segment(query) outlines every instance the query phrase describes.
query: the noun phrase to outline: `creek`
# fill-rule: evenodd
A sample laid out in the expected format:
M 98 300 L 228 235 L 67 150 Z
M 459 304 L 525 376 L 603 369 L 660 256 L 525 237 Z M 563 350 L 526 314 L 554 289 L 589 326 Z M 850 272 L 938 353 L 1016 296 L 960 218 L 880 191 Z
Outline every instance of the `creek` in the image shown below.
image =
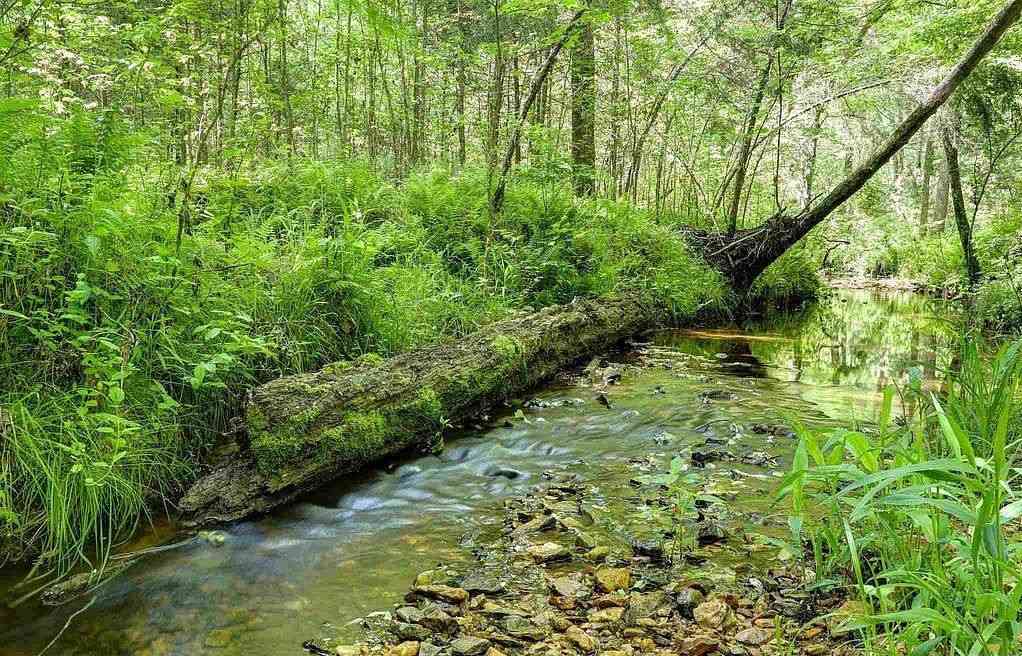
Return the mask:
M 958 331 L 955 309 L 920 295 L 838 290 L 802 313 L 781 315 L 736 328 L 660 332 L 638 351 L 606 355 L 608 369 L 621 371 L 620 383 L 599 389 L 560 378 L 492 418 L 484 426 L 449 437 L 442 453 L 408 457 L 335 483 L 280 511 L 145 557 L 95 592 L 90 606 L 76 617 L 48 653 L 86 655 L 301 654 L 306 639 L 324 644 L 357 637 L 359 630 L 351 621 L 399 602 L 416 573 L 442 562 L 471 564 L 473 546 L 500 527 L 502 501 L 525 494 L 551 474 L 576 474 L 590 489 L 587 503 L 599 541 L 616 545 L 650 538 L 651 524 L 637 509 L 632 478 L 659 469 L 680 453 L 686 461 L 709 441 L 723 446 L 734 458 L 693 470 L 703 479 L 704 490 L 729 500 L 735 511 L 720 519 L 730 532 L 741 532 L 748 549 L 714 549 L 706 565 L 707 575 L 725 581 L 746 566 L 749 553 L 772 557 L 757 538 L 783 532 L 786 518 L 770 494 L 789 466 L 796 440 L 782 431 L 756 431 L 756 425 L 832 424 L 873 419 L 885 388 L 916 375 L 934 386 L 951 362 Z M 90 595 L 53 609 L 32 601 L 0 610 L 0 656 L 36 655 L 90 599 Z M 7 599 L 25 571 L 12 568 L 0 572 L 0 591 Z M 610 405 L 597 402 L 602 389 Z

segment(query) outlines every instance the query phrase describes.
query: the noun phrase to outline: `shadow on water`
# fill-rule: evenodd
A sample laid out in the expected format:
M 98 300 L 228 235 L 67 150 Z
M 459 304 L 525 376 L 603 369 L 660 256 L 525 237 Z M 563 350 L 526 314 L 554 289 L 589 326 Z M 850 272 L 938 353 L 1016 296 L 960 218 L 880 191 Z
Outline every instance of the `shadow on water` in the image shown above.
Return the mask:
M 793 440 L 755 435 L 743 428 L 759 422 L 778 423 L 793 415 L 811 423 L 873 417 L 883 386 L 916 375 L 933 380 L 949 363 L 956 318 L 947 306 L 916 296 L 841 291 L 802 314 L 769 319 L 739 329 L 661 332 L 647 349 L 648 360 L 658 366 L 627 369 L 622 384 L 611 388 L 612 408 L 596 404 L 592 388 L 551 386 L 536 395 L 549 403 L 526 409 L 523 417 L 500 416 L 492 428 L 459 435 L 438 455 L 414 457 L 341 480 L 270 516 L 229 527 L 221 547 L 199 540 L 148 557 L 99 590 L 94 604 L 78 616 L 49 653 L 91 655 L 300 654 L 304 639 L 355 634 L 348 621 L 397 602 L 415 573 L 441 562 L 467 561 L 472 536 L 499 528 L 500 513 L 494 511 L 502 499 L 528 491 L 548 470 L 571 471 L 592 482 L 603 482 L 604 507 L 624 506 L 627 482 L 638 462 L 662 462 L 713 437 L 747 451 L 765 450 L 778 462 L 773 466 L 740 463 L 713 484 L 747 489 L 752 480 L 766 492 L 786 466 Z M 0 611 L 0 656 L 36 654 L 88 600 L 81 599 L 54 610 L 30 603 Z M 770 524 L 769 494 L 739 497 Z M 0 572 L 0 590 L 11 587 L 23 571 Z

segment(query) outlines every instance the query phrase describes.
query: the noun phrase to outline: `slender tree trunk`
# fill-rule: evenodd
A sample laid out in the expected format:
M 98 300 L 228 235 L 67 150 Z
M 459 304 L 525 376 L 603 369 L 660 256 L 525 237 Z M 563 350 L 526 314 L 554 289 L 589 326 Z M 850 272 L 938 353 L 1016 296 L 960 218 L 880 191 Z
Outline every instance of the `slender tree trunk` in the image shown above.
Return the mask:
M 931 200 L 931 181 L 933 166 L 934 153 L 933 140 L 928 134 L 925 140 L 924 152 L 922 162 L 922 184 L 920 194 L 920 212 L 919 227 L 920 235 L 927 235 L 929 219 Z
M 286 0 L 280 0 L 278 7 L 280 14 L 279 18 L 281 26 L 280 43 L 280 90 L 284 108 L 285 118 L 285 128 L 287 132 L 287 141 L 290 155 L 294 155 L 297 151 L 295 118 L 291 99 L 291 95 L 288 57 L 289 41 L 287 6 Z
M 806 167 L 805 180 L 805 205 L 807 206 L 812 202 L 813 196 L 818 152 L 820 131 L 822 130 L 824 109 L 822 106 L 816 109 L 813 126 L 813 131 L 810 142 L 810 149 L 808 162 Z
M 494 6 L 495 29 L 497 34 L 496 41 L 495 57 L 493 67 L 492 86 L 490 92 L 488 118 L 487 154 L 489 167 L 492 172 L 496 169 L 499 159 L 498 153 L 501 117 L 504 89 L 504 61 L 500 20 L 500 0 L 496 0 Z
M 772 52 L 763 67 L 743 131 L 741 146 L 735 172 L 732 195 L 727 216 L 728 233 L 732 234 L 736 233 L 748 166 L 750 161 L 755 133 L 759 122 L 759 117 L 774 61 L 774 56 Z M 783 30 L 794 0 L 788 0 L 778 20 L 777 31 Z
M 937 181 L 936 200 L 933 217 L 932 230 L 937 234 L 943 234 L 946 228 L 946 222 L 949 205 L 949 191 L 950 179 L 946 159 L 940 162 L 940 168 Z
M 562 37 L 549 52 L 546 60 L 534 79 L 511 134 L 510 141 L 506 150 L 500 177 L 492 195 L 490 205 L 491 213 L 495 215 L 500 213 L 502 208 L 506 189 L 507 179 L 513 160 L 513 154 L 520 140 L 522 128 L 531 108 L 548 77 L 550 72 L 554 65 L 559 54 L 578 25 L 586 10 L 582 9 L 575 13 L 565 29 Z
M 951 127 L 946 125 L 942 131 L 942 139 L 949 179 L 950 193 L 954 210 L 954 216 L 964 256 L 967 277 L 971 286 L 975 286 L 979 281 L 981 274 L 980 266 L 973 249 L 972 229 L 967 216 L 962 188 L 958 154 Z
M 645 142 L 651 132 L 675 82 L 680 78 L 681 74 L 694 56 L 705 44 L 710 36 L 706 36 L 693 50 L 689 52 L 681 63 L 675 66 L 661 93 L 657 97 L 647 116 L 643 130 L 639 134 L 633 146 L 630 165 L 625 182 L 625 192 L 629 193 L 634 189 L 638 181 Z
M 584 24 L 577 31 L 577 37 L 572 48 L 570 73 L 571 91 L 572 142 L 571 147 L 575 193 L 581 196 L 589 196 L 594 193 L 596 157 L 595 148 L 595 118 L 596 96 L 595 67 L 595 47 L 592 25 Z

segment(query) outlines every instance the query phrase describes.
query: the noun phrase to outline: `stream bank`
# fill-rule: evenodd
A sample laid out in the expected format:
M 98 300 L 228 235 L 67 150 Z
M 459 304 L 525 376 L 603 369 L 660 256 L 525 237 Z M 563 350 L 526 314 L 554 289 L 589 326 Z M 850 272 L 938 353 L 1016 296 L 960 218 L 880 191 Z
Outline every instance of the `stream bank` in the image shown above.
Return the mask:
M 764 564 L 777 563 L 767 538 L 784 529 L 784 512 L 771 504 L 770 492 L 789 463 L 793 439 L 753 431 L 755 425 L 777 425 L 792 417 L 816 424 L 871 417 L 883 387 L 918 366 L 929 378 L 948 362 L 956 331 L 947 307 L 927 298 L 908 295 L 880 296 L 865 292 L 839 292 L 803 315 L 774 317 L 740 332 L 729 329 L 661 333 L 641 358 L 632 353 L 607 359 L 622 373 L 619 383 L 603 390 L 612 407 L 603 405 L 591 383 L 565 376 L 492 418 L 491 423 L 450 438 L 443 453 L 406 458 L 341 480 L 259 520 L 239 523 L 224 531 L 219 545 L 200 539 L 146 558 L 96 593 L 97 601 L 76 619 L 53 648 L 64 654 L 300 654 L 303 641 L 332 645 L 353 644 L 364 637 L 360 626 L 349 622 L 398 605 L 417 574 L 442 564 L 465 572 L 477 562 L 472 551 L 500 538 L 504 527 L 504 503 L 549 482 L 543 475 L 575 475 L 595 492 L 585 497 L 595 527 L 588 530 L 622 562 L 633 557 L 630 540 L 649 540 L 654 520 L 638 512 L 644 491 L 628 483 L 633 477 L 662 474 L 675 456 L 688 456 L 714 438 L 737 458 L 692 469 L 702 489 L 728 501 L 718 521 L 735 538 L 722 545 L 707 545 L 697 574 L 722 590 L 747 578 L 751 552 L 762 556 Z M 36 654 L 89 599 L 83 598 L 53 610 L 28 604 L 1 611 L 0 655 Z M 760 451 L 777 461 L 742 462 L 738 458 Z M 4 571 L 5 589 L 24 572 Z

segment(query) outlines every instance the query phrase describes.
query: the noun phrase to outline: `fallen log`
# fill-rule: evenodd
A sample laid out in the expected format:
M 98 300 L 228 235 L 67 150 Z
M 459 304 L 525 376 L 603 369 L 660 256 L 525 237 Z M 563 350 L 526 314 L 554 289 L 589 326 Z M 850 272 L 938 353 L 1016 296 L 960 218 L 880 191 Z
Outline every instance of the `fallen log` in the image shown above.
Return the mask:
M 659 316 L 658 308 L 633 296 L 570 303 L 496 322 L 460 340 L 412 351 L 383 361 L 333 364 L 317 372 L 281 378 L 253 389 L 246 408 L 246 437 L 233 458 L 196 481 L 179 503 L 186 523 L 194 526 L 228 522 L 271 510 L 310 490 L 382 458 L 418 446 L 429 446 L 444 429 L 547 379 L 566 366 L 604 350 L 652 326 Z

